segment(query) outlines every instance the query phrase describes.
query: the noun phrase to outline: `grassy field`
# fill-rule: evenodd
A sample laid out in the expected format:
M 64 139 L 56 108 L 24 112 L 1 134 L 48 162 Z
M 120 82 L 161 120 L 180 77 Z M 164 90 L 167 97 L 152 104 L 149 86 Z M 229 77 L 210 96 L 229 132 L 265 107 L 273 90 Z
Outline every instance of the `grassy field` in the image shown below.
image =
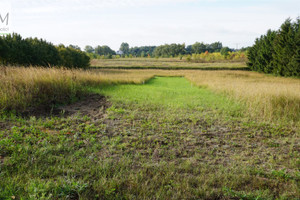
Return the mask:
M 0 199 L 299 199 L 299 159 L 300 79 L 272 77 L 253 72 L 239 71 L 153 70 L 128 70 L 98 69 L 88 71 L 34 68 L 3 68 L 0 72 L 0 109 L 2 113 L 0 120 Z M 51 105 L 72 104 L 53 109 L 60 109 L 52 116 L 45 112 L 37 116 L 32 112 L 23 116 L 22 112 L 45 103 Z M 16 110 L 17 116 L 7 110 Z
M 221 71 L 173 70 L 133 70 L 97 69 L 88 71 L 76 70 L 48 69 L 38 68 L 1 68 L 0 73 L 1 82 L 0 89 L 0 111 L 11 110 L 24 111 L 30 107 L 34 107 L 43 104 L 58 104 L 67 103 L 75 100 L 87 92 L 85 88 L 101 85 L 132 83 L 138 84 L 143 83 L 149 79 L 157 75 L 162 76 L 183 76 L 190 80 L 192 84 L 202 87 L 206 87 L 220 94 L 224 94 L 247 107 L 249 115 L 257 120 L 286 123 L 292 126 L 296 125 L 299 126 L 300 112 L 300 79 L 268 76 L 254 72 L 238 71 Z
M 229 63 L 227 62 L 211 63 L 198 63 L 188 62 L 184 59 L 174 58 L 120 58 L 118 59 L 94 59 L 90 62 L 92 67 L 103 68 L 107 68 L 130 69 L 196 69 L 211 70 L 230 69 L 232 70 L 237 69 L 244 70 L 248 69 L 245 62 L 233 62 Z

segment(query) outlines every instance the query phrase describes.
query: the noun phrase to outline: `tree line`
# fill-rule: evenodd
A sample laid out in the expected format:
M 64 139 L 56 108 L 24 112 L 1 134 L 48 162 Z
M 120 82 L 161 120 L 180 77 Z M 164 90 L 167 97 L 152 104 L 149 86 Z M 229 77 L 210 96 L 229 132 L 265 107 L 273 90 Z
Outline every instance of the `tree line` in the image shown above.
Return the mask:
M 23 38 L 18 34 L 15 33 L 3 36 L 0 36 L 0 62 L 5 65 L 40 66 L 50 67 L 51 66 L 61 66 L 69 68 L 87 68 L 90 64 L 90 58 L 77 46 L 70 45 L 69 47 L 62 45 L 54 46 L 53 44 L 41 39 L 35 38 Z
M 285 76 L 300 76 L 300 18 L 293 22 L 290 18 L 285 21 L 277 31 L 268 30 L 266 34 L 255 40 L 255 44 L 249 49 L 248 58 L 248 65 L 251 70 L 256 71 L 278 75 Z
M 119 52 L 112 51 L 112 49 L 107 46 L 98 46 L 94 48 L 88 45 L 85 47 L 85 51 L 93 58 L 95 58 L 98 56 L 105 56 L 105 58 L 111 58 L 111 55 L 116 55 L 119 53 L 119 55 L 125 57 L 125 56 L 134 57 L 174 57 L 182 55 L 186 55 L 199 54 L 207 52 L 211 53 L 218 52 L 225 52 L 225 54 L 230 51 L 235 51 L 227 47 L 223 47 L 222 42 L 215 42 L 210 44 L 206 44 L 202 42 L 197 42 L 192 45 L 178 44 L 172 43 L 174 44 L 168 44 L 157 46 L 148 46 L 134 47 L 130 47 L 128 43 L 124 42 L 120 45 Z

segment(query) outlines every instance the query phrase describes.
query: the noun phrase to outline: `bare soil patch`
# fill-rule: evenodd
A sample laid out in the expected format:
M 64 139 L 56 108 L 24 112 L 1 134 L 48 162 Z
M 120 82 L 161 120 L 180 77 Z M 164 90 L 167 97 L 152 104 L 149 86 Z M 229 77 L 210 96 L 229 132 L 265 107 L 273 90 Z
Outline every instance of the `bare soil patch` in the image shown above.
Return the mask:
M 30 109 L 22 113 L 22 116 L 27 117 L 35 116 L 36 117 L 45 117 L 56 116 L 67 117 L 78 114 L 83 116 L 87 116 L 92 118 L 92 120 L 95 120 L 103 117 L 105 111 L 109 106 L 110 108 L 110 103 L 108 102 L 104 96 L 97 94 L 91 94 L 87 96 L 86 96 L 79 101 L 68 105 L 62 106 L 56 108 L 52 108 L 46 105 L 36 108 Z

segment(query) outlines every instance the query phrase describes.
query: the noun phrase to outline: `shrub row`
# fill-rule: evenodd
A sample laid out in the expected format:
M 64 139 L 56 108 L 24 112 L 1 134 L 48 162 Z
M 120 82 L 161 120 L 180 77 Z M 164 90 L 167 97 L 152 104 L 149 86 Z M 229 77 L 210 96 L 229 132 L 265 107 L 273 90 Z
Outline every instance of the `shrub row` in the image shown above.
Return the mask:
M 33 38 L 28 38 L 24 39 L 18 34 L 14 33 L 4 36 L 0 36 L 0 62 L 5 65 L 40 66 L 63 66 L 69 68 L 84 68 L 88 67 L 90 62 L 90 58 L 83 52 L 81 50 L 70 47 L 65 47 L 64 45 L 54 46 L 53 44 L 41 39 Z
M 194 54 L 186 56 L 186 61 L 191 62 L 199 63 L 212 62 L 245 62 L 247 59 L 246 54 L 248 53 L 246 52 L 239 51 L 235 52 L 227 52 L 224 54 L 223 54 L 219 52 L 209 53 L 207 50 L 207 52 L 199 54 Z

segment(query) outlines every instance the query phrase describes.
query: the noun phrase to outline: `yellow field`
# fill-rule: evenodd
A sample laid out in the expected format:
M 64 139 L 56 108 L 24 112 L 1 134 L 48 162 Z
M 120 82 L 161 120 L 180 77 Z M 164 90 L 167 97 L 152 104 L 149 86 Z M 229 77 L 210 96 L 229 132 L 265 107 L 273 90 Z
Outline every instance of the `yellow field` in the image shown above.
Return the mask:
M 263 120 L 287 121 L 298 124 L 300 120 L 300 80 L 292 78 L 274 77 L 254 72 L 238 71 L 208 71 L 186 70 L 118 70 L 98 69 L 86 71 L 78 70 L 49 69 L 41 68 L 2 68 L 0 72 L 0 110 L 15 109 L 22 109 L 31 105 L 37 97 L 44 96 L 53 100 L 65 97 L 67 95 L 72 95 L 86 86 L 95 86 L 101 84 L 142 83 L 154 76 L 184 76 L 195 85 L 201 87 L 207 87 L 212 90 L 219 93 L 225 93 L 231 98 L 245 104 L 251 117 L 257 118 Z
M 94 59 L 90 62 L 92 67 L 111 68 L 119 68 L 117 67 L 124 68 L 168 68 L 211 68 L 243 68 L 247 67 L 245 62 L 230 62 L 226 61 L 222 62 L 211 62 L 203 63 L 187 62 L 185 58 L 181 59 L 177 58 L 122 58 L 118 59 Z

